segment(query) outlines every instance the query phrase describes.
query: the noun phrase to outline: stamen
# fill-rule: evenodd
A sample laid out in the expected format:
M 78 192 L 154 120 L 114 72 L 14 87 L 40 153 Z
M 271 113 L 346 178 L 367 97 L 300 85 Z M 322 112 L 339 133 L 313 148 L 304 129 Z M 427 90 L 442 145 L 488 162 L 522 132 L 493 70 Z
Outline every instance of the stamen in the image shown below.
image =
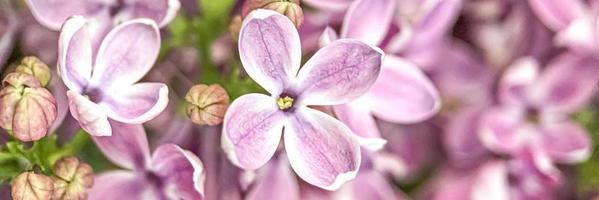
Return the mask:
M 288 96 L 284 96 L 286 97 L 279 97 L 277 100 L 277 104 L 279 108 L 279 109 L 284 111 L 292 107 L 294 99 Z

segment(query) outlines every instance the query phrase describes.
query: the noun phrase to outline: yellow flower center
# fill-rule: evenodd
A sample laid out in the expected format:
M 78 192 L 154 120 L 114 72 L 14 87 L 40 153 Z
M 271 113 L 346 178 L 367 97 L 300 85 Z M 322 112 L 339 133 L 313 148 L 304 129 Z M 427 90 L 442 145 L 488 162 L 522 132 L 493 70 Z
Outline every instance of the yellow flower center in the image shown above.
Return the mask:
M 292 107 L 294 99 L 288 96 L 284 96 L 286 97 L 281 97 L 277 98 L 277 104 L 280 110 L 286 110 Z

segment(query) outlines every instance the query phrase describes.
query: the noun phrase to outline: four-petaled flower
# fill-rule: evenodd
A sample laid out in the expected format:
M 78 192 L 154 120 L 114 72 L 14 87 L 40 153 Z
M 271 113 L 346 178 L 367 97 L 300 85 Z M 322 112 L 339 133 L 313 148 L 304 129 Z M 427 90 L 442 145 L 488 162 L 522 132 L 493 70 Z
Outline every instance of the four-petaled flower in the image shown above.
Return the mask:
M 98 147 L 113 163 L 128 170 L 118 170 L 106 172 L 97 176 L 94 185 L 88 192 L 90 200 L 117 199 L 194 199 L 202 199 L 204 194 L 205 173 L 202 162 L 192 153 L 173 144 L 164 144 L 158 147 L 151 157 L 145 131 L 141 125 L 135 125 L 125 124 L 110 120 L 110 124 L 114 127 L 114 134 L 109 137 L 92 137 Z
M 383 52 L 379 49 L 354 39 L 343 39 L 332 42 L 314 54 L 300 71 L 301 49 L 298 33 L 291 21 L 277 12 L 259 9 L 249 14 L 242 25 L 239 41 L 239 50 L 242 63 L 248 75 L 269 92 L 271 96 L 256 93 L 243 95 L 234 101 L 225 115 L 222 139 L 223 145 L 233 163 L 245 169 L 256 169 L 265 164 L 275 154 L 282 134 L 290 164 L 296 173 L 306 182 L 328 190 L 335 190 L 347 181 L 354 178 L 359 167 L 361 158 L 359 145 L 351 130 L 335 118 L 307 106 L 310 105 L 336 105 L 346 103 L 366 93 L 380 74 Z
M 552 162 L 567 163 L 575 163 L 580 162 L 588 158 L 591 152 L 591 139 L 585 129 L 571 120 L 568 115 L 580 109 L 592 97 L 598 78 L 596 74 L 599 70 L 596 65 L 594 58 L 579 57 L 571 54 L 564 54 L 552 60 L 541 74 L 539 71 L 539 64 L 533 58 L 524 58 L 517 61 L 505 74 L 500 81 L 498 95 L 501 104 L 487 109 L 482 115 L 479 136 L 484 146 L 497 153 L 506 154 L 516 156 L 524 149 L 532 149 L 536 157 L 548 157 Z
M 175 16 L 180 7 L 180 0 L 79 0 L 75 1 L 71 0 L 26 0 L 29 6 L 33 15 L 39 23 L 52 30 L 59 30 L 64 22 L 71 16 L 77 15 L 97 21 L 101 24 L 108 27 L 121 21 L 125 21 L 133 19 L 144 18 L 148 18 L 154 21 L 161 27 L 169 23 Z
M 166 107 L 168 100 L 168 89 L 166 85 L 161 83 L 136 83 L 149 71 L 157 57 L 160 46 L 160 37 L 157 25 L 150 19 L 139 19 L 126 22 L 117 26 L 108 33 L 102 42 L 96 54 L 92 48 L 91 41 L 88 34 L 90 23 L 80 16 L 74 16 L 65 22 L 59 40 L 59 72 L 69 91 L 67 92 L 71 114 L 79 123 L 82 128 L 94 136 L 111 136 L 111 129 L 108 118 L 124 123 L 139 124 L 147 121 L 155 117 Z

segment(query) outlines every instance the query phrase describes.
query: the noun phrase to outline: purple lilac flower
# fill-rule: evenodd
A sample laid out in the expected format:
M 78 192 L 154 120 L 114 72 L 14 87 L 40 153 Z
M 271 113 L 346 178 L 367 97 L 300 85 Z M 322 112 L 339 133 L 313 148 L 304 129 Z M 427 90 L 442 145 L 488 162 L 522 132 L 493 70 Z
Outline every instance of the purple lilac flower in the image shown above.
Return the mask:
M 103 40 L 97 53 L 92 51 L 92 43 L 88 33 L 91 23 L 82 17 L 76 16 L 66 21 L 61 33 L 59 44 L 59 73 L 68 90 L 69 107 L 72 115 L 83 129 L 95 136 L 110 136 L 112 131 L 108 119 L 112 119 L 120 122 L 136 124 L 143 123 L 157 116 L 166 106 L 168 102 L 168 89 L 166 85 L 161 83 L 136 83 L 149 71 L 157 57 L 160 45 L 160 38 L 157 25 L 150 19 L 139 19 L 126 22 L 112 29 Z
M 401 123 L 412 123 L 425 120 L 436 114 L 440 107 L 440 99 L 437 91 L 430 80 L 425 76 L 417 66 L 402 58 L 395 56 L 387 56 L 382 65 L 381 74 L 369 91 L 363 96 L 349 103 L 333 107 L 338 118 L 346 124 L 357 134 L 361 137 L 361 144 L 371 149 L 380 149 L 386 142 L 381 138 L 373 116 L 390 122 Z M 355 38 L 372 45 L 380 45 L 388 30 L 394 16 L 396 2 L 392 0 L 378 0 L 374 1 L 364 0 L 357 0 L 351 4 L 343 22 L 340 38 Z M 337 39 L 337 35 L 332 28 L 327 28 L 321 38 L 322 44 L 327 44 Z M 375 19 L 378 23 L 372 23 Z
M 596 75 L 599 69 L 594 58 L 582 57 L 570 54 L 563 54 L 550 61 L 545 69 L 541 73 L 537 61 L 531 58 L 523 58 L 518 61 L 506 71 L 500 82 L 498 93 L 500 104 L 487 109 L 482 116 L 479 136 L 486 147 L 497 153 L 514 155 L 526 148 L 530 148 L 539 153 L 538 157 L 549 156 L 553 162 L 568 163 L 575 163 L 583 161 L 588 158 L 591 152 L 591 140 L 585 129 L 571 120 L 568 115 L 578 110 L 588 102 L 592 96 L 598 79 Z
M 169 23 L 175 16 L 180 7 L 180 2 L 177 0 L 80 0 L 76 1 L 68 0 L 55 0 L 51 1 L 45 0 L 26 0 L 27 3 L 38 22 L 50 29 L 55 30 L 60 30 L 62 25 L 70 16 L 79 15 L 89 19 L 100 21 L 102 25 L 110 25 L 133 19 L 144 18 L 148 18 L 154 21 L 161 27 Z
M 383 55 L 382 51 L 357 40 L 345 39 L 335 41 L 320 49 L 300 70 L 301 48 L 297 30 L 287 18 L 273 11 L 259 10 L 253 12 L 245 19 L 240 33 L 239 46 L 240 57 L 246 72 L 272 96 L 257 93 L 247 94 L 235 99 L 225 116 L 223 130 L 223 148 L 227 151 L 232 162 L 245 169 L 256 169 L 265 164 L 277 149 L 282 134 L 288 159 L 295 172 L 306 182 L 328 190 L 335 190 L 347 181 L 354 178 L 360 164 L 360 150 L 358 142 L 349 128 L 331 116 L 311 108 L 306 105 L 336 105 L 348 102 L 367 92 L 375 81 L 380 71 Z
M 93 137 L 96 144 L 108 159 L 126 170 L 117 170 L 102 173 L 96 177 L 94 185 L 89 191 L 89 199 L 95 199 L 202 199 L 204 194 L 204 186 L 205 174 L 202 162 L 191 152 L 184 150 L 173 144 L 164 144 L 158 147 L 151 156 L 145 131 L 141 125 L 131 125 L 109 120 L 114 131 L 112 136 L 106 137 Z

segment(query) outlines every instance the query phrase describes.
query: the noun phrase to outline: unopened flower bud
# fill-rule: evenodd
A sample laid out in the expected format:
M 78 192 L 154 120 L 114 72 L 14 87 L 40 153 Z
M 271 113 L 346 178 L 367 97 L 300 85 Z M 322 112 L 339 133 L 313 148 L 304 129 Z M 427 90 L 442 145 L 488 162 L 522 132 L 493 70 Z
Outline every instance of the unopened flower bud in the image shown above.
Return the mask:
M 228 107 L 229 103 L 229 97 L 227 93 L 224 88 L 219 85 L 215 84 L 209 86 L 201 84 L 192 87 L 187 94 L 185 98 L 188 104 L 186 108 L 188 117 L 195 123 L 201 125 L 217 125 L 222 123 L 224 115 Z
M 50 177 L 32 172 L 24 172 L 13 179 L 11 192 L 13 200 L 48 200 L 52 199 L 52 195 L 54 188 L 53 181 Z
M 54 172 L 56 176 L 54 179 L 54 199 L 67 199 L 72 200 L 87 199 L 87 190 L 93 186 L 94 180 L 94 175 L 92 167 L 89 164 L 81 162 L 78 158 L 72 156 L 63 158 L 56 162 L 54 166 Z
M 15 71 L 17 72 L 31 75 L 38 79 L 42 86 L 46 86 L 49 82 L 51 78 L 51 73 L 49 67 L 39 59 L 37 57 L 31 56 L 27 56 L 29 57 L 25 57 L 17 67 Z
M 259 8 L 273 10 L 278 12 L 286 16 L 293 22 L 296 27 L 299 27 L 303 21 L 303 12 L 300 6 L 299 0 L 247 0 L 243 5 L 241 13 L 244 19 L 251 11 Z
M 22 141 L 33 141 L 38 140 L 45 136 L 49 128 L 57 117 L 57 110 L 55 98 L 47 89 L 42 87 L 37 79 L 32 75 L 21 73 L 11 73 L 4 78 L 3 83 L 3 87 L 0 91 L 0 127 L 12 131 L 13 136 Z

